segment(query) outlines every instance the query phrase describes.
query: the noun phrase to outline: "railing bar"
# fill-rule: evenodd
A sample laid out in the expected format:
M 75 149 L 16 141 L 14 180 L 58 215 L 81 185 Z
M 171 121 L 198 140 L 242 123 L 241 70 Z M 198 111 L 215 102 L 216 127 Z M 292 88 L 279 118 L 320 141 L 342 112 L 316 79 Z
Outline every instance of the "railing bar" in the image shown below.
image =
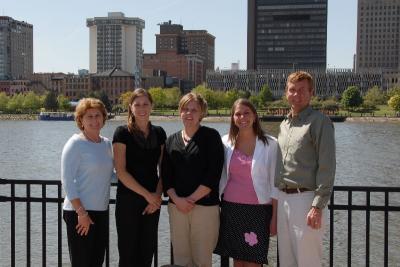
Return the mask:
M 334 229 L 333 225 L 334 221 L 334 209 L 330 209 L 330 242 L 329 249 L 330 253 L 329 258 L 329 266 L 333 267 L 333 262 L 334 256 L 333 258 L 334 246 Z M 334 205 L 334 191 L 331 195 L 330 205 Z
M 387 267 L 388 265 L 388 210 L 385 210 L 384 213 L 385 214 L 384 219 L 384 266 Z M 385 206 L 386 208 L 389 204 L 389 192 L 385 192 Z
M 348 207 L 349 205 L 348 212 L 348 242 L 347 247 L 348 245 L 347 265 L 350 266 L 351 266 L 351 254 L 352 246 L 351 248 L 352 240 L 352 208 L 351 210 L 352 202 L 352 192 L 351 189 L 348 193 Z
M 11 266 L 14 267 L 15 267 L 15 202 L 12 198 L 11 203 Z M 15 196 L 15 185 L 13 184 L 11 184 L 11 197 L 14 198 Z
M 28 200 L 26 203 L 26 246 L 27 252 L 26 250 L 27 256 L 27 267 L 31 266 L 31 204 L 29 200 L 30 198 L 31 187 L 28 183 L 26 186 L 26 195 L 28 199 Z
M 45 267 L 46 267 L 46 218 L 47 214 L 46 213 L 46 184 L 42 184 L 42 199 L 43 197 L 42 204 L 42 266 Z
M 370 191 L 367 191 L 366 200 L 367 209 L 366 212 L 366 251 L 366 267 L 369 267 L 370 257 L 370 208 L 369 210 L 370 204 Z
M 61 267 L 62 265 L 62 202 L 58 202 L 58 217 L 57 221 L 58 225 L 57 224 L 58 230 L 58 241 L 57 239 L 58 245 L 58 266 Z M 57 185 L 57 193 L 58 199 L 61 199 L 62 195 L 61 185 Z

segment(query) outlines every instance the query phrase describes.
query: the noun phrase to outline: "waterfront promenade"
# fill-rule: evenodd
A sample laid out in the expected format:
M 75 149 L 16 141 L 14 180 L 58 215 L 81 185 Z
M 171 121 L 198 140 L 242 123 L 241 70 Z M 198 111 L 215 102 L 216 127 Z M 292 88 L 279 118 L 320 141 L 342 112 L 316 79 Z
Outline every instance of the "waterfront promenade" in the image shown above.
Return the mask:
M 11 266 L 12 247 L 11 232 L 12 204 L 15 208 L 15 266 L 42 266 L 43 245 L 45 249 L 46 266 L 58 266 L 58 233 L 61 233 L 61 254 L 62 266 L 69 266 L 65 227 L 65 223 L 61 220 L 59 232 L 58 213 L 59 198 L 58 191 L 61 149 L 66 141 L 76 130 L 75 122 L 15 121 L 0 121 L 0 177 L 18 181 L 14 189 L 16 200 L 2 198 L 0 205 L 0 266 Z M 389 217 L 385 217 L 385 203 L 386 193 L 370 191 L 370 211 L 362 210 L 367 203 L 367 192 L 352 190 L 351 195 L 351 226 L 349 228 L 348 191 L 335 191 L 334 202 L 335 208 L 333 219 L 333 266 L 348 266 L 348 254 L 352 255 L 350 261 L 352 266 L 366 266 L 367 226 L 367 213 L 370 219 L 369 242 L 369 266 L 385 266 L 385 230 L 388 234 L 387 253 L 388 266 L 399 266 L 400 258 L 398 251 L 400 244 L 400 215 L 398 211 L 400 204 L 400 194 L 396 192 L 388 192 L 388 206 L 398 210 L 387 211 Z M 398 163 L 400 147 L 400 125 L 396 123 L 343 122 L 334 124 L 337 144 L 337 165 L 336 186 L 348 186 L 399 187 L 399 179 L 400 167 Z M 158 266 L 170 263 L 169 227 L 167 210 L 163 207 L 161 213 L 159 232 Z M 114 205 L 110 204 L 110 243 L 109 258 L 110 266 L 116 266 L 118 258 L 114 217 Z M 157 121 L 153 120 L 153 124 L 162 126 L 169 135 L 180 129 L 181 123 L 175 119 L 166 121 Z M 111 138 L 116 127 L 125 123 L 125 118 L 120 120 L 107 121 L 101 135 Z M 228 131 L 229 126 L 227 122 L 210 122 L 204 121 L 204 125 L 217 129 L 221 135 Z M 330 231 L 328 227 L 325 239 L 324 266 L 330 266 Z M 276 136 L 279 123 L 267 122 L 262 125 L 270 133 Z M 11 197 L 11 184 L 0 184 L 0 196 Z M 276 262 L 276 239 L 272 238 L 270 257 L 272 265 Z M 28 191 L 25 180 L 35 184 L 37 180 L 54 181 L 52 185 L 32 184 Z M 221 266 L 219 258 L 215 257 L 215 267 Z M 54 202 L 46 202 L 42 199 L 44 195 Z M 29 245 L 30 265 L 26 263 Z M 347 249 L 350 232 L 351 250 Z M 26 197 L 28 192 L 33 200 L 27 201 Z M 115 187 L 110 194 L 115 198 Z M 46 239 L 43 244 L 43 226 Z M 26 220 L 30 211 L 30 221 Z M 385 229 L 385 219 L 388 225 Z

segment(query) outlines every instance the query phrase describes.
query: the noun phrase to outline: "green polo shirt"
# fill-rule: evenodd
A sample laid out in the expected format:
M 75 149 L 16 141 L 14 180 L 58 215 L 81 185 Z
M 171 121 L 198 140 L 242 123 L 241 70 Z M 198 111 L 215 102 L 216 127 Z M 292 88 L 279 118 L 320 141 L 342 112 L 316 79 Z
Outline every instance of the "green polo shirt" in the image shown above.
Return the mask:
M 334 129 L 333 124 L 327 116 L 313 109 L 309 106 L 293 118 L 290 113 L 281 124 L 278 139 L 279 147 L 278 151 L 281 160 L 277 160 L 277 165 L 275 181 L 275 186 L 281 189 L 286 186 L 292 188 L 306 188 L 315 192 L 315 196 L 312 205 L 322 209 L 325 207 L 330 198 L 334 182 L 336 165 Z

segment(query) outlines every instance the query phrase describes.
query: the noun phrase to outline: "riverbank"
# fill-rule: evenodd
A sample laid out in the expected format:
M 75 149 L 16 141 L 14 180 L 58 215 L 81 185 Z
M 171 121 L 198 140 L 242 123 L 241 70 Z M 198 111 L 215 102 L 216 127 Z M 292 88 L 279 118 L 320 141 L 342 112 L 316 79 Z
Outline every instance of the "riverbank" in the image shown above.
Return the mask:
M 348 117 L 344 120 L 347 122 L 373 122 L 382 123 L 389 122 L 400 123 L 400 117 L 367 117 L 363 116 L 365 117 Z M 230 122 L 230 117 L 228 116 L 210 116 L 205 118 L 204 117 L 203 121 L 208 122 Z M 151 115 L 150 120 L 155 121 L 179 121 L 181 117 L 177 116 L 152 116 Z M 127 120 L 127 116 L 121 115 L 120 116 L 116 116 L 111 120 L 121 121 L 125 121 Z
M 38 120 L 38 115 L 36 114 L 0 114 L 0 120 L 34 120 Z
M 391 122 L 400 123 L 400 117 L 384 117 L 365 116 L 361 117 L 348 117 L 344 120 L 347 122 L 373 122 L 380 123 Z M 25 120 L 38 120 L 38 114 L 0 114 L 0 120 L 12 120 L 16 121 Z M 177 116 L 166 115 L 164 116 L 151 116 L 149 120 L 156 121 L 179 121 L 181 117 Z M 208 122 L 230 122 L 230 116 L 209 116 L 205 118 L 204 117 L 203 121 Z M 110 120 L 119 121 L 126 121 L 128 116 L 124 115 L 117 115 Z

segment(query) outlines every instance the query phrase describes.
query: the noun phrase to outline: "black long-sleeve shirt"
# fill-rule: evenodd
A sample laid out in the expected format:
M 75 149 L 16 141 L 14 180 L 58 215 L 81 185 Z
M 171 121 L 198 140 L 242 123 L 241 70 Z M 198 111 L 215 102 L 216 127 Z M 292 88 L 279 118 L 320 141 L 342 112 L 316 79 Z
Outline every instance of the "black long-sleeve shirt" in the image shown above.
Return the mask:
M 179 197 L 186 197 L 190 195 L 201 185 L 211 188 L 211 192 L 196 202 L 196 204 L 208 206 L 219 204 L 219 183 L 222 171 L 224 159 L 224 150 L 220 135 L 216 130 L 205 126 L 201 126 L 185 147 L 180 130 L 167 138 L 162 167 L 163 188 L 165 192 L 173 187 Z

